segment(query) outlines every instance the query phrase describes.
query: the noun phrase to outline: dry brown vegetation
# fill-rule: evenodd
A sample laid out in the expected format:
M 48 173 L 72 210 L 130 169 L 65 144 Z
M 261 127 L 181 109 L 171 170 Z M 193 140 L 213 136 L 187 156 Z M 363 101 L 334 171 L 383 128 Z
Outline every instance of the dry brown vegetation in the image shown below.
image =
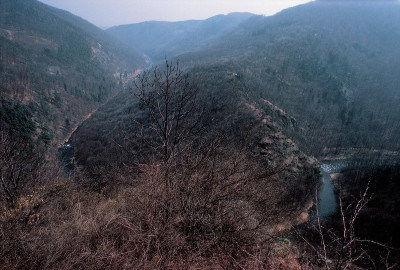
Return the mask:
M 276 240 L 262 234 L 261 225 L 272 219 L 275 214 L 272 210 L 266 213 L 261 213 L 259 208 L 262 203 L 259 186 L 264 178 L 255 179 L 247 168 L 252 163 L 242 163 L 244 157 L 237 153 L 237 163 L 218 162 L 214 164 L 213 156 L 187 158 L 187 168 L 170 168 L 170 176 L 165 175 L 165 167 L 154 162 L 143 167 L 143 173 L 136 181 L 137 187 L 122 188 L 112 196 L 106 196 L 80 187 L 71 180 L 63 180 L 34 189 L 28 194 L 19 198 L 14 208 L 3 208 L 1 215 L 1 259 L 0 264 L 3 269 L 209 269 L 264 269 L 271 263 L 281 264 L 268 254 L 273 251 Z M 167 176 L 171 186 L 166 189 L 165 182 Z M 201 168 L 195 168 L 201 164 Z
M 62 171 L 43 162 L 32 171 L 27 159 L 6 147 L 11 135 L 3 134 L 2 179 L 13 181 L 7 173 L 16 159 L 23 180 L 10 201 L 3 191 L 0 218 L 0 266 L 4 269 L 303 269 L 329 269 L 356 268 L 357 258 L 364 252 L 356 245 L 359 238 L 354 233 L 354 223 L 346 221 L 343 240 L 339 235 L 344 231 L 332 231 L 328 224 L 311 220 L 309 224 L 318 226 L 315 234 L 307 228 L 298 236 L 302 241 L 294 242 L 287 231 L 279 231 L 279 225 L 285 224 L 288 229 L 296 221 L 309 202 L 316 179 L 314 169 L 297 161 L 295 170 L 288 165 L 274 166 L 280 162 L 271 163 L 256 151 L 256 138 L 262 139 L 260 119 L 246 115 L 221 125 L 214 117 L 211 126 L 208 111 L 197 98 L 196 90 L 177 66 L 168 66 L 166 70 L 152 70 L 153 74 L 146 73 L 139 80 L 135 94 L 143 114 L 134 121 L 135 140 L 138 157 L 127 158 L 123 164 L 127 168 L 122 174 L 116 166 L 94 166 L 76 170 L 76 175 L 70 179 L 64 179 Z M 273 140 L 258 147 L 272 152 L 282 150 L 283 146 L 273 149 Z M 294 143 L 288 143 L 293 149 L 277 156 L 282 158 L 293 154 Z M 348 216 L 343 212 L 343 220 L 356 219 Z M 284 135 L 275 138 L 282 143 Z M 346 249 L 351 249 L 351 253 L 342 253 Z
M 82 187 L 70 179 L 60 179 L 55 182 L 37 186 L 17 199 L 14 207 L 2 207 L 0 215 L 0 269 L 7 269 L 345 269 L 358 269 L 357 259 L 368 255 L 363 247 L 365 242 L 354 234 L 353 219 L 357 216 L 343 216 L 347 230 L 342 231 L 330 228 L 327 222 L 316 223 L 316 234 L 303 235 L 305 241 L 294 244 L 287 237 L 287 233 L 268 233 L 268 229 L 274 228 L 277 221 L 281 218 L 283 207 L 279 208 L 279 189 L 270 184 L 267 190 L 260 188 L 271 181 L 269 175 L 253 174 L 258 165 L 239 152 L 234 150 L 195 156 L 190 155 L 178 166 L 172 163 L 166 165 L 155 161 L 143 166 L 141 174 L 132 180 L 135 186 L 121 186 L 108 196 Z M 363 196 L 352 213 L 358 215 L 358 205 L 365 203 Z M 321 236 L 325 239 L 326 247 L 318 244 Z
M 268 233 L 275 224 L 296 215 L 303 201 L 294 199 L 295 190 L 291 181 L 285 183 L 277 176 L 283 171 L 284 167 L 268 167 L 252 153 L 253 145 L 247 142 L 246 132 L 238 132 L 242 137 L 226 132 L 221 128 L 212 128 L 207 123 L 211 119 L 197 98 L 197 89 L 193 87 L 177 65 L 169 66 L 167 61 L 166 71 L 153 70 L 152 74 L 145 73 L 138 81 L 136 96 L 144 113 L 143 119 L 135 120 L 137 141 L 141 143 L 137 149 L 141 151 L 140 159 L 126 160 L 133 172 L 129 175 L 121 175 L 117 169 L 107 171 L 101 166 L 86 170 L 69 180 L 57 180 L 57 176 L 37 175 L 32 185 L 15 195 L 15 204 L 4 205 L 1 215 L 1 263 L 4 269 L 250 269 L 276 268 L 285 263 L 286 248 L 290 254 L 294 254 L 289 245 L 284 245 L 284 252 L 277 236 Z M 202 132 L 208 127 L 209 133 Z

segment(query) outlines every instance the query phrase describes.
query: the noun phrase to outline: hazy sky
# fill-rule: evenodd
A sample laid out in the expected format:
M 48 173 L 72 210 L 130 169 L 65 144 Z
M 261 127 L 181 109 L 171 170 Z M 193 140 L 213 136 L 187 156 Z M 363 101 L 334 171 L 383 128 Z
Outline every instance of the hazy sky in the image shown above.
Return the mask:
M 246 11 L 256 14 L 272 15 L 283 9 L 293 6 L 309 2 L 311 0 L 40 0 L 40 1 L 52 6 L 66 10 L 91 22 L 98 26 L 103 27 L 153 20 L 172 21 L 176 21 L 192 19 L 204 19 L 219 14 L 225 14 L 238 11 L 242 12 Z

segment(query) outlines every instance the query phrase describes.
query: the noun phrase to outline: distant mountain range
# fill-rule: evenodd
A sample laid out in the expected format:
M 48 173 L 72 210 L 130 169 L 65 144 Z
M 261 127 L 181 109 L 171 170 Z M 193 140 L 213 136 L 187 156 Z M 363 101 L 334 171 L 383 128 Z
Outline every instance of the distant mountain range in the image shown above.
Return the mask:
M 400 141 L 397 135 L 400 131 L 400 109 L 397 105 L 400 101 L 400 70 L 399 66 L 400 52 L 400 4 L 396 1 L 314 1 L 313 2 L 287 9 L 273 16 L 268 17 L 237 13 L 217 16 L 203 21 L 188 21 L 172 23 L 162 22 L 149 22 L 113 27 L 106 31 L 140 49 L 156 62 L 166 58 L 179 59 L 184 66 L 201 76 L 201 72 L 209 74 L 208 69 L 239 74 L 242 82 L 246 85 L 247 96 L 251 96 L 256 100 L 265 99 L 281 107 L 295 119 L 299 126 L 298 138 L 307 144 L 309 140 L 316 141 L 314 154 L 320 155 L 325 148 L 325 153 L 348 147 L 365 148 L 400 148 Z
M 33 0 L 0 0 L 0 187 L 1 225 L 0 265 L 16 269 L 63 268 L 116 269 L 122 268 L 147 269 L 213 268 L 289 268 L 351 265 L 358 267 L 383 269 L 399 264 L 398 208 L 400 125 L 400 3 L 396 1 L 339 1 L 321 0 L 287 9 L 269 18 L 242 12 L 216 16 L 206 20 L 178 22 L 150 22 L 114 27 L 104 31 L 76 16 Z M 320 164 L 329 159 L 343 159 L 347 167 L 332 179 L 340 189 L 340 211 L 326 220 L 313 218 L 323 196 L 318 195 Z M 71 179 L 67 180 L 60 165 L 64 166 Z M 347 237 L 342 220 L 352 233 Z M 327 240 L 321 244 L 320 235 Z
M 345 153 L 352 154 L 391 153 L 400 148 L 400 88 L 400 19 L 400 5 L 396 2 L 375 3 L 317 1 L 288 9 L 269 17 L 246 14 L 234 14 L 214 17 L 204 21 L 190 21 L 174 23 L 152 22 L 110 28 L 109 32 L 136 46 L 157 61 L 164 57 L 168 49 L 174 61 L 178 59 L 193 78 L 197 78 L 203 92 L 214 96 L 220 102 L 221 114 L 226 113 L 237 104 L 251 104 L 268 115 L 271 122 L 276 124 L 275 129 L 281 130 L 300 145 L 302 150 L 319 157 Z M 107 112 L 103 110 L 76 133 L 74 139 L 85 156 L 84 160 L 90 159 L 90 155 L 84 147 L 85 141 L 78 137 L 90 134 L 91 145 L 97 140 L 104 141 L 111 137 L 118 141 L 123 133 L 114 131 L 128 126 L 128 114 L 135 111 L 127 92 L 107 105 Z M 103 124 L 109 113 L 117 124 L 105 130 Z M 101 152 L 109 153 L 103 143 L 101 149 L 94 155 L 101 160 Z M 203 37 L 203 42 L 193 42 L 192 36 Z M 209 33 L 206 26 L 214 25 L 214 34 Z M 103 126 L 102 133 L 93 132 Z M 228 25 L 227 21 L 235 22 Z
M 205 72 L 209 69 L 238 73 L 246 86 L 246 95 L 251 96 L 258 102 L 264 98 L 282 108 L 297 121 L 299 129 L 299 138 L 303 138 L 306 147 L 313 141 L 314 153 L 319 155 L 324 148 L 328 151 L 343 147 L 400 149 L 400 141 L 397 135 L 400 131 L 400 48 L 400 4 L 395 1 L 366 1 L 362 2 L 332 1 L 317 1 L 287 9 L 271 17 L 254 16 L 243 22 L 230 33 L 220 37 L 200 50 L 176 56 L 188 67 L 200 67 Z
M 67 12 L 50 7 L 36 1 L 20 0 L 2 0 L 0 35 L 1 41 L 1 72 L 2 119 L 11 129 L 18 116 L 11 114 L 16 105 L 23 106 L 37 128 L 28 135 L 34 138 L 44 137 L 49 142 L 62 142 L 82 118 L 107 100 L 120 86 L 122 79 L 137 70 L 148 67 L 151 61 L 157 62 L 165 58 L 179 59 L 188 72 L 203 79 L 204 92 L 209 88 L 218 89 L 222 92 L 238 86 L 235 80 L 222 82 L 215 76 L 227 74 L 236 74 L 241 86 L 240 96 L 245 96 L 249 102 L 275 104 L 292 118 L 296 128 L 288 128 L 288 133 L 306 146 L 310 140 L 314 141 L 312 153 L 318 155 L 349 147 L 383 149 L 400 148 L 400 143 L 397 135 L 400 131 L 399 84 L 400 34 L 399 5 L 396 1 L 364 2 L 317 1 L 288 9 L 270 17 L 258 16 L 248 13 L 235 13 L 217 16 L 204 20 L 177 22 L 148 22 L 112 27 L 106 32 Z M 128 45 L 134 45 L 140 52 Z
M 194 20 L 175 22 L 152 21 L 112 27 L 106 30 L 114 36 L 139 49 L 151 58 L 155 62 L 184 53 L 197 50 L 210 43 L 214 40 L 223 35 L 228 33 L 237 27 L 240 23 L 255 15 L 250 13 L 231 13 L 227 15 L 218 15 L 205 20 Z

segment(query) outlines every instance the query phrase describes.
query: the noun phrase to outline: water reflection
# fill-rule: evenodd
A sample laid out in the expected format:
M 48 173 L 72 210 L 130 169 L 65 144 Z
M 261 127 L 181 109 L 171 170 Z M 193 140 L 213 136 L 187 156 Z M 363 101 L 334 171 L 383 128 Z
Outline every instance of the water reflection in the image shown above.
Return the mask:
M 71 144 L 67 143 L 65 143 L 58 149 L 59 155 L 59 157 L 64 167 L 65 172 L 69 175 L 73 172 L 75 167 L 73 162 L 74 150 L 73 146 Z
M 321 184 L 318 195 L 318 207 L 319 213 L 322 218 L 328 217 L 336 212 L 338 207 L 338 202 L 337 197 L 335 193 L 335 188 L 332 182 L 331 174 L 338 173 L 348 164 L 345 160 L 332 160 L 330 161 L 325 161 L 321 164 L 320 168 L 321 176 Z

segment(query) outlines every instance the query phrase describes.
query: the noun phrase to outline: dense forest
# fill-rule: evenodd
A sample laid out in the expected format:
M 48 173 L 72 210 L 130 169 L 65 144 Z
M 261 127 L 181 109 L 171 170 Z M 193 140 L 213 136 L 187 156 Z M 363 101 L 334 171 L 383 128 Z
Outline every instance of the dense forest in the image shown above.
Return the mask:
M 287 9 L 273 16 L 260 16 L 247 13 L 235 13 L 215 16 L 208 19 L 178 22 L 147 22 L 113 27 L 104 31 L 76 16 L 32 0 L 1 0 L 0 40 L 1 99 L 0 106 L 0 269 L 396 269 L 400 264 L 400 239 L 398 234 L 400 199 L 397 193 L 400 181 L 399 165 L 400 99 L 399 85 L 400 4 L 395 1 L 317 1 Z M 329 217 L 321 214 L 323 173 L 327 174 L 332 184 L 335 207 Z M 344 163 L 339 171 L 323 170 L 331 160 Z

